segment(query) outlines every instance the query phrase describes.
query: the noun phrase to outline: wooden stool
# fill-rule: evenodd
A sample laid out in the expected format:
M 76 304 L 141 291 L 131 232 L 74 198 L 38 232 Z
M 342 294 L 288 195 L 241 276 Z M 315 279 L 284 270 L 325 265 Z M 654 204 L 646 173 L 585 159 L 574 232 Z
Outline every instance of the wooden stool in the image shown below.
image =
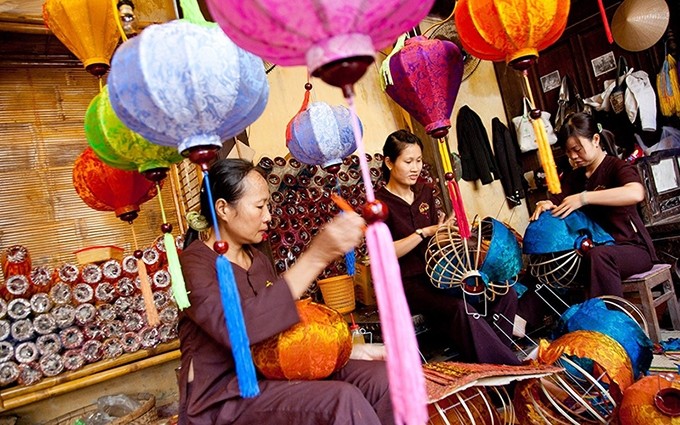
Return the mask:
M 669 311 L 673 327 L 676 331 L 680 329 L 680 311 L 677 298 L 675 293 L 670 270 L 671 266 L 667 264 L 655 264 L 649 271 L 633 275 L 622 282 L 624 295 L 628 299 L 632 299 L 640 306 L 645 317 L 649 325 L 649 336 L 654 343 L 658 343 L 660 339 L 660 329 L 656 311 L 656 307 L 666 303 Z

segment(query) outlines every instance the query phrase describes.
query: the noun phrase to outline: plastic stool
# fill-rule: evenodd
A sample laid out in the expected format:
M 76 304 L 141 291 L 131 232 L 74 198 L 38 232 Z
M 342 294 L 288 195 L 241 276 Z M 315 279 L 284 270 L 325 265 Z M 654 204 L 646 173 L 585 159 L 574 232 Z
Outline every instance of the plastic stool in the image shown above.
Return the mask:
M 673 329 L 680 330 L 680 311 L 677 298 L 675 293 L 670 270 L 671 266 L 667 264 L 655 264 L 649 271 L 630 276 L 622 282 L 624 295 L 628 299 L 633 301 L 640 306 L 649 326 L 649 336 L 654 343 L 658 343 L 660 339 L 660 331 L 658 319 L 655 307 L 666 304 L 671 318 Z

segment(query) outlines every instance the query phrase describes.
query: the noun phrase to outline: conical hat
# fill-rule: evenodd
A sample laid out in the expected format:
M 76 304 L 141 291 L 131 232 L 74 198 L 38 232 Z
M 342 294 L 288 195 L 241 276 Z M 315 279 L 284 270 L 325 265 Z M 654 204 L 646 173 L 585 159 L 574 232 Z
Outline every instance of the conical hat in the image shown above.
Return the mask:
M 617 44 L 624 49 L 630 51 L 639 51 L 647 49 L 651 47 L 661 39 L 668 25 L 669 19 L 669 9 L 667 3 L 663 0 L 624 0 L 615 12 L 612 23 L 612 31 L 613 37 Z

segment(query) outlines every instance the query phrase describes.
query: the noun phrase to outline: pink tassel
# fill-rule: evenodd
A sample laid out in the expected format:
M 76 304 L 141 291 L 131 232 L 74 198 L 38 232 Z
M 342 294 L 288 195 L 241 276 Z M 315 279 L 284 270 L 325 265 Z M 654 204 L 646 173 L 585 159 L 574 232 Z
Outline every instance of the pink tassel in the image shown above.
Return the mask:
M 470 225 L 467 219 L 458 184 L 454 178 L 447 183 L 449 194 L 459 230 L 461 238 L 465 239 L 469 239 L 471 235 Z
M 400 270 L 391 235 L 387 226 L 381 220 L 369 224 L 366 233 L 367 246 L 371 260 L 371 271 L 378 304 L 382 332 L 387 352 L 387 371 L 389 380 L 395 423 L 410 425 L 423 425 L 428 421 L 425 381 L 418 351 L 414 327 L 404 293 Z M 353 96 L 347 96 L 363 179 L 366 190 L 367 204 L 376 203 L 358 119 L 355 108 Z

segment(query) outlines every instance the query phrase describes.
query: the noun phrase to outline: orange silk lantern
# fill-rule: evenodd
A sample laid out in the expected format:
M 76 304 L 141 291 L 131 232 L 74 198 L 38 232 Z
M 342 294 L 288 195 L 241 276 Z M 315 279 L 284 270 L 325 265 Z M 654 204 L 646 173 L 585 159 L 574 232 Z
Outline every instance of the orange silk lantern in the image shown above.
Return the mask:
M 117 217 L 125 221 L 131 222 L 137 217 L 141 204 L 153 198 L 157 193 L 155 183 L 147 179 L 141 174 L 135 171 L 125 171 L 105 165 L 97 156 L 91 148 L 87 148 L 76 159 L 73 170 L 73 183 L 77 193 L 86 204 L 95 210 L 104 211 L 114 211 Z
M 533 106 L 534 102 L 527 76 L 528 69 L 535 61 L 539 52 L 557 41 L 565 30 L 570 7 L 570 0 L 459 0 L 456 4 L 454 19 L 461 42 L 466 51 L 479 58 L 494 61 L 504 61 L 514 68 L 522 72 L 524 77 L 525 94 Z M 540 119 L 541 110 L 533 109 L 530 114 L 537 142 L 539 159 L 546 174 L 546 181 L 550 192 L 556 194 L 561 192 L 560 185 L 552 152 L 547 139 L 547 135 Z
M 657 405 L 658 401 L 654 399 L 664 391 L 668 391 L 673 388 L 673 383 L 659 375 L 653 375 L 644 377 L 626 389 L 619 410 L 619 423 L 622 425 L 633 425 L 637 424 L 654 425 L 666 425 L 677 424 L 680 419 L 676 416 L 671 416 L 670 412 L 664 413 Z M 677 374 L 673 374 L 676 378 L 680 378 Z
M 253 361 L 260 372 L 269 379 L 308 380 L 324 379 L 344 366 L 348 362 L 352 347 L 352 343 L 348 325 L 340 313 L 324 305 L 315 303 L 308 299 L 297 301 L 297 308 L 301 321 L 287 330 L 253 346 Z
M 43 6 L 43 15 L 45 23 L 54 34 L 83 64 L 86 70 L 97 77 L 104 76 L 110 67 L 110 59 L 118 44 L 119 34 L 116 21 L 118 14 L 110 0 L 46 0 Z

